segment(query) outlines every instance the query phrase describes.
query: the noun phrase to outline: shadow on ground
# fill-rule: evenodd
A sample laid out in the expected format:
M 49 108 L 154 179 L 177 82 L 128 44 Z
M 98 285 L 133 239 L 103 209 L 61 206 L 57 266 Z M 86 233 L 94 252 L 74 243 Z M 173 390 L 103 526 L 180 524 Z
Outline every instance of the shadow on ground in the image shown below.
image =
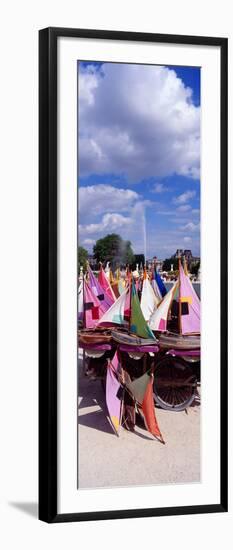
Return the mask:
M 106 413 L 101 410 L 97 410 L 99 411 L 95 411 L 85 414 L 79 415 L 78 420 L 78 424 L 84 426 L 103 432 L 111 434 L 113 433 L 113 431 L 106 417 Z
M 38 518 L 38 503 L 34 502 L 9 502 L 8 504 L 13 507 L 26 514 L 32 517 L 37 518 Z

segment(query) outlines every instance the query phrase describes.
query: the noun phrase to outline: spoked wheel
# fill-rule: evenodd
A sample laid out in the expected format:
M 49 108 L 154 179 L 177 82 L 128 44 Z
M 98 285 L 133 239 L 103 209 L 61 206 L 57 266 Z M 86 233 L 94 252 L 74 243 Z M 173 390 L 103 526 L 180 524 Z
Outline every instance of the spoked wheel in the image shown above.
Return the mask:
M 166 356 L 156 365 L 154 375 L 154 387 L 155 401 L 164 409 L 168 410 L 181 411 L 190 406 L 194 399 L 197 385 L 197 380 L 190 365 L 180 358 Z

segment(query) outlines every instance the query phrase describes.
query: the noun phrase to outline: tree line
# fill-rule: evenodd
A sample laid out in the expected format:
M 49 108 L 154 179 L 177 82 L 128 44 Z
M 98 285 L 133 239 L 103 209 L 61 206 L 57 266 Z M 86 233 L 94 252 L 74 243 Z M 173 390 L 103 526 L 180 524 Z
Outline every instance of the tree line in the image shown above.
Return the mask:
M 130 240 L 124 240 L 119 234 L 112 233 L 102 238 L 98 239 L 93 247 L 93 255 L 97 265 L 100 262 L 105 263 L 110 262 L 111 266 L 113 270 L 119 267 L 128 265 L 131 268 L 135 270 L 136 264 L 144 266 L 145 260 L 144 254 L 139 254 L 141 255 L 134 254 Z M 88 252 L 84 247 L 80 246 L 78 248 L 78 268 L 80 272 L 80 265 L 86 270 L 88 256 Z M 173 271 L 178 270 L 178 258 L 171 257 L 164 260 L 163 265 L 163 270 L 169 272 L 173 264 Z M 200 264 L 200 263 L 191 268 L 191 273 L 197 274 Z

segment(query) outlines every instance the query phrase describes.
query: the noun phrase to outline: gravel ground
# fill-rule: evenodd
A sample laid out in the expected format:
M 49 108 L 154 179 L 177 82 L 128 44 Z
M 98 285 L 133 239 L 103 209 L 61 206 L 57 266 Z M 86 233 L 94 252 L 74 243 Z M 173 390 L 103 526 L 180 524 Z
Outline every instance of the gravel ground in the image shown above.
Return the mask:
M 79 385 L 79 406 L 78 417 L 79 457 L 78 472 L 79 488 L 109 487 L 137 485 L 146 485 L 172 483 L 200 482 L 200 407 L 198 399 L 186 412 L 171 412 L 156 408 L 156 414 L 160 428 L 166 442 L 165 446 L 152 437 L 142 426 L 137 425 L 133 434 L 121 427 L 120 438 L 115 435 L 108 420 L 104 394 L 99 380 L 94 382 L 81 375 Z

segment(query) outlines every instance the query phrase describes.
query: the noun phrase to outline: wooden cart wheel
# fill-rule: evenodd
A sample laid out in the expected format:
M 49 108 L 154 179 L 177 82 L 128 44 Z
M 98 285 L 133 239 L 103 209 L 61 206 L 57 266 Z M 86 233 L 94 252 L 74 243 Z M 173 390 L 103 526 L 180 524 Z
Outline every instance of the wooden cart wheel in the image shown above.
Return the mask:
M 162 408 L 166 410 L 181 411 L 190 406 L 194 399 L 197 385 L 197 380 L 192 370 L 192 367 L 181 358 L 164 356 L 155 367 L 154 376 L 154 390 L 155 400 L 160 406 Z

